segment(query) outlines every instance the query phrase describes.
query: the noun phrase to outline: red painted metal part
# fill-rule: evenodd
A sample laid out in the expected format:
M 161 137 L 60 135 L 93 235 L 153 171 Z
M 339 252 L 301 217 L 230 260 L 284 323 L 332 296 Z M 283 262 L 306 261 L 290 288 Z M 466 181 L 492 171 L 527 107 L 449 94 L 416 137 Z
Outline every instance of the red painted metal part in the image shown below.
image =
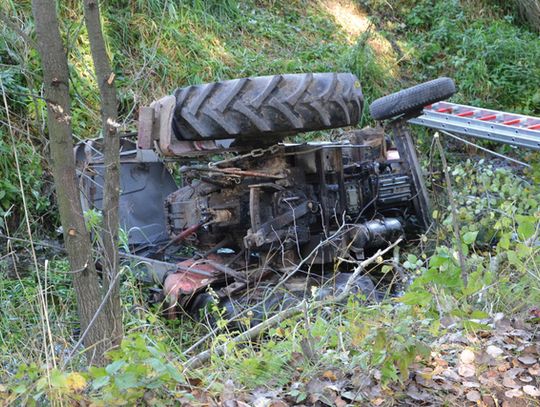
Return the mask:
M 515 118 L 517 119 L 513 119 L 505 121 L 501 124 L 508 125 L 513 125 L 518 124 L 522 121 L 521 120 L 520 118 Z
M 207 262 L 203 259 L 189 259 L 178 263 L 179 269 L 176 273 L 170 274 L 165 278 L 163 291 L 167 298 L 168 306 L 166 310 L 166 314 L 168 318 L 174 318 L 176 313 L 176 307 L 183 296 L 191 296 L 201 289 L 207 286 L 216 280 L 216 279 L 224 273 L 211 263 L 221 264 L 223 260 L 217 255 L 209 255 L 208 258 L 212 263 Z M 196 271 L 201 271 L 211 276 L 205 275 Z M 193 272 L 188 270 L 194 268 Z

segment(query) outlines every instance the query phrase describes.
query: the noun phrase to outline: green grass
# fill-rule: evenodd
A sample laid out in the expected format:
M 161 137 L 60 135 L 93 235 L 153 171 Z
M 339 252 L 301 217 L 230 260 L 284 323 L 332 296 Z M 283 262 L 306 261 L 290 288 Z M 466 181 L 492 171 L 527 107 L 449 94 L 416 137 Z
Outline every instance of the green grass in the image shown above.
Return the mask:
M 540 43 L 537 33 L 524 26 L 516 24 L 516 17 L 511 14 L 511 7 L 500 7 L 488 1 L 474 2 L 454 0 L 433 2 L 424 0 L 417 2 L 400 1 L 390 14 L 380 1 L 368 2 L 374 14 L 374 19 L 389 38 L 393 38 L 401 46 L 404 56 L 401 65 L 404 76 L 416 83 L 444 75 L 453 77 L 459 90 L 454 100 L 470 105 L 534 115 L 540 114 Z

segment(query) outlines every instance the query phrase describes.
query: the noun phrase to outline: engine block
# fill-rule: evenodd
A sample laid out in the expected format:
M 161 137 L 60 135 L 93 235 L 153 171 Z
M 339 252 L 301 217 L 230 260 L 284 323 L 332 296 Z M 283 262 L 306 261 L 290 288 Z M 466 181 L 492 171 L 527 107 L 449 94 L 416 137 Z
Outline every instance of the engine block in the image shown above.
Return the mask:
M 380 247 L 416 223 L 412 204 L 413 188 L 410 177 L 399 159 L 389 159 L 383 132 L 374 134 L 373 129 L 351 132 L 350 136 L 337 142 L 328 142 L 278 145 L 265 153 L 248 154 L 244 157 L 210 163 L 206 166 L 186 166 L 181 168 L 187 184 L 166 198 L 165 208 L 168 230 L 172 238 L 190 228 L 197 228 L 191 243 L 198 248 L 210 249 L 219 242 L 226 242 L 226 246 L 235 251 L 246 249 L 261 254 L 277 249 L 288 252 L 287 262 L 274 258 L 271 263 L 284 267 L 304 256 L 328 234 L 340 228 L 345 230 L 338 243 L 322 248 L 313 258 L 314 263 L 323 263 L 336 256 L 342 250 L 352 250 L 362 258 L 364 249 Z

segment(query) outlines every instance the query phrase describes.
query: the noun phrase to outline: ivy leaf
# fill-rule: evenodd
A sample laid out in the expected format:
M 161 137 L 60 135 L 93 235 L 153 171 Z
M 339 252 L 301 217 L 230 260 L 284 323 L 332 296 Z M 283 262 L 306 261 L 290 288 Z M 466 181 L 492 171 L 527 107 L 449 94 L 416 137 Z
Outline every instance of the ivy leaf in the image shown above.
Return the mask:
M 519 258 L 516 253 L 515 251 L 508 251 L 507 254 L 508 259 L 509 263 L 515 266 L 518 266 L 520 263 Z
M 470 318 L 473 319 L 485 319 L 489 317 L 489 316 L 486 312 L 479 310 L 475 310 L 470 314 Z
M 393 267 L 389 265 L 383 265 L 382 268 L 381 272 L 384 274 L 385 274 L 393 270 Z
M 66 388 L 68 383 L 67 379 L 63 372 L 62 372 L 57 369 L 53 369 L 50 374 L 50 382 L 53 387 L 58 388 Z
M 407 305 L 416 305 L 425 306 L 429 305 L 432 299 L 432 294 L 426 291 L 421 291 L 415 292 L 409 291 L 400 298 L 399 301 Z
M 473 232 L 468 232 L 463 235 L 463 242 L 468 245 L 469 245 L 475 242 L 476 239 L 478 234 L 478 231 L 471 231 Z
M 92 386 L 93 389 L 96 390 L 108 384 L 110 380 L 110 376 L 102 376 L 100 377 L 99 377 L 93 381 Z
M 525 221 L 520 222 L 517 230 L 520 238 L 524 240 L 528 239 L 534 235 L 536 229 L 536 225 L 532 222 L 527 220 L 523 220 Z
M 113 375 L 119 370 L 126 364 L 126 362 L 122 360 L 118 360 L 110 364 L 105 368 L 107 373 L 110 375 Z
M 132 372 L 127 372 L 122 374 L 115 377 L 115 383 L 118 388 L 118 389 L 123 390 L 130 388 L 136 387 L 138 384 L 138 380 L 136 374 Z
M 501 249 L 508 250 L 510 246 L 510 240 L 508 234 L 504 234 L 500 239 L 498 244 Z
M 24 384 L 21 384 L 17 386 L 13 389 L 14 393 L 19 394 L 26 393 L 28 389 L 27 388 Z

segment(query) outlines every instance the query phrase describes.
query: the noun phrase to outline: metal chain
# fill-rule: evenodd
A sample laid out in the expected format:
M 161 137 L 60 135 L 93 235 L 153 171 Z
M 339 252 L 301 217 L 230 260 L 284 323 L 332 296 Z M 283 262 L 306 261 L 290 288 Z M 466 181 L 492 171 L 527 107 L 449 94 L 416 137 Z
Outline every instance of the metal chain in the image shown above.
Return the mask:
M 241 155 L 236 156 L 226 159 L 220 161 L 212 162 L 208 163 L 209 168 L 214 168 L 224 164 L 228 164 L 248 158 L 256 158 L 261 157 L 268 153 L 273 154 L 277 153 L 280 148 L 280 144 L 275 144 L 265 149 L 257 148 L 252 150 L 248 153 Z

